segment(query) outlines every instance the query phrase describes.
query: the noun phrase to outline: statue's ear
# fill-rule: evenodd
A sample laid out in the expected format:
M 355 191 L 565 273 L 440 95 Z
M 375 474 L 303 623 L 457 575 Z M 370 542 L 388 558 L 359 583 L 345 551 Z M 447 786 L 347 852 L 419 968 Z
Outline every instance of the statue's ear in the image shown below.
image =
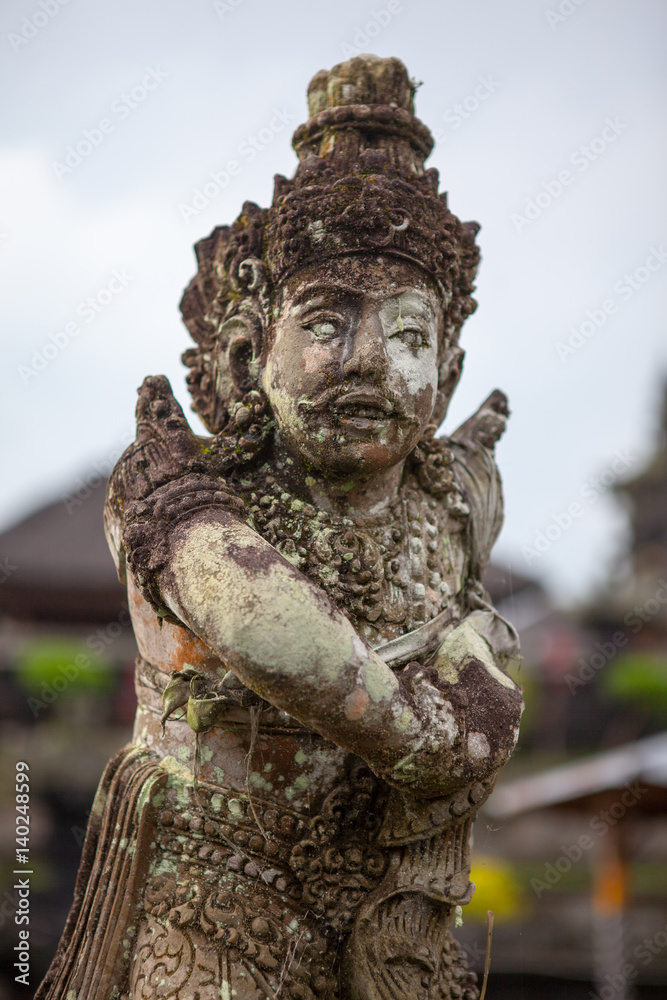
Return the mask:
M 438 389 L 431 422 L 437 426 L 441 424 L 445 417 L 449 403 L 461 375 L 465 352 L 457 344 L 447 347 L 440 361 L 439 368 L 439 374 Z
M 235 393 L 239 398 L 257 387 L 259 376 L 259 360 L 261 337 L 251 321 L 243 316 L 237 316 L 224 323 L 220 331 L 220 349 L 219 370 L 227 369 Z

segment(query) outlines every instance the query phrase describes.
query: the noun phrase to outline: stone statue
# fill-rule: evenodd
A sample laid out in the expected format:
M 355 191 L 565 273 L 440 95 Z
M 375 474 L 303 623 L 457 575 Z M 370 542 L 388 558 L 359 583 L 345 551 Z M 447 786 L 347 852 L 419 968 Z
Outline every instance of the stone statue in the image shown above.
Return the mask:
M 502 498 L 493 450 L 509 411 L 498 390 L 451 438 L 435 437 L 461 372 L 460 327 L 473 308 L 477 224 L 459 222 L 438 192 L 438 173 L 422 166 L 433 145 L 429 131 L 413 114 L 414 85 L 401 61 L 362 55 L 315 76 L 309 88 L 309 119 L 293 136 L 300 163 L 292 181 L 278 175 L 271 209 L 246 202 L 238 219 L 197 244 L 198 273 L 182 299 L 182 313 L 197 346 L 184 354 L 194 406 L 212 436 L 193 435 L 165 377 L 147 377 L 139 393 L 136 442 L 123 454 L 110 480 L 106 514 L 107 536 L 128 595 L 139 652 L 136 670 L 138 705 L 133 742 L 109 763 L 94 804 L 72 913 L 39 1000 L 265 1000 L 473 1000 L 479 992 L 450 930 L 458 908 L 470 901 L 469 858 L 472 821 L 516 743 L 523 700 L 506 667 L 517 654 L 516 633 L 492 608 L 480 579 L 502 522 Z

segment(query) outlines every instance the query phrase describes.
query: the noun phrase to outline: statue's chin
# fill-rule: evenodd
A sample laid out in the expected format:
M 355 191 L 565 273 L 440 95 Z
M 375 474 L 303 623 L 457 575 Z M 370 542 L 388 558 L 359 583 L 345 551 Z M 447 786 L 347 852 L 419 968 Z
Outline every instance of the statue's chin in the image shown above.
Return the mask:
M 309 447 L 307 455 L 302 455 L 306 465 L 316 474 L 329 481 L 360 481 L 368 480 L 387 472 L 405 460 L 412 448 L 407 446 L 391 448 L 371 438 L 355 438 L 350 435 L 344 442 L 334 441 L 316 450 Z
M 286 427 L 279 410 L 276 414 L 278 427 L 276 438 L 277 451 L 289 456 L 293 463 L 327 480 L 368 480 L 389 471 L 405 460 L 416 445 L 424 429 L 421 423 L 413 418 L 384 417 L 363 412 L 337 414 L 334 419 L 323 413 L 311 417 L 296 430 L 293 422 Z

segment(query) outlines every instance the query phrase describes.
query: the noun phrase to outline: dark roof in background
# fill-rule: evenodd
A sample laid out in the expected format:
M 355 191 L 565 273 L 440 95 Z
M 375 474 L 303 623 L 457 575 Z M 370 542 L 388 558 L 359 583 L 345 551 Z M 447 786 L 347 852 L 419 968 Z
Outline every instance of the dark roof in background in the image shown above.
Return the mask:
M 61 499 L 39 510 L 0 535 L 0 563 L 5 577 L 0 587 L 0 613 L 21 620 L 84 621 L 105 621 L 117 616 L 125 598 L 124 589 L 119 583 L 103 531 L 103 511 L 107 481 L 98 481 L 86 497 L 78 502 L 75 495 L 71 493 L 67 503 Z

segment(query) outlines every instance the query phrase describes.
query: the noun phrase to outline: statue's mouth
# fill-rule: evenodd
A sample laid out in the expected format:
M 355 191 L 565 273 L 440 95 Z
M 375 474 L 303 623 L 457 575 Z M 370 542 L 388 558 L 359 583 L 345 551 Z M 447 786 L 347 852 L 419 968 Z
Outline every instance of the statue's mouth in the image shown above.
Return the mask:
M 338 417 L 342 419 L 359 419 L 371 421 L 384 421 L 395 412 L 395 407 L 386 397 L 374 392 L 355 391 L 337 396 L 333 408 Z

